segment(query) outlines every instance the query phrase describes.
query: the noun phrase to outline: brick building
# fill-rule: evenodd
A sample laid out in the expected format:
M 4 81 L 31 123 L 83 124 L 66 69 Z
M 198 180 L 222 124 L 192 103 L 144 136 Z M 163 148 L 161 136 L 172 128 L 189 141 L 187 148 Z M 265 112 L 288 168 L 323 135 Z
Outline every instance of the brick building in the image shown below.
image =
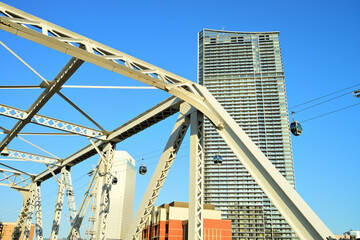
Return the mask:
M 15 227 L 16 222 L 0 222 L 0 240 L 10 240 L 11 238 L 11 236 Z M 35 224 L 31 224 L 29 236 L 29 240 L 31 240 L 33 239 Z M 19 239 L 22 239 L 24 231 L 23 230 Z
M 173 202 L 169 204 L 164 204 L 158 207 L 154 207 L 153 211 L 149 217 L 142 234 L 142 239 L 147 240 L 187 240 L 188 231 L 188 203 L 182 202 Z M 203 222 L 204 236 L 204 240 L 231 240 L 232 233 L 231 230 L 231 220 L 221 220 L 221 211 L 215 210 L 215 206 L 210 204 L 204 204 L 204 218 Z

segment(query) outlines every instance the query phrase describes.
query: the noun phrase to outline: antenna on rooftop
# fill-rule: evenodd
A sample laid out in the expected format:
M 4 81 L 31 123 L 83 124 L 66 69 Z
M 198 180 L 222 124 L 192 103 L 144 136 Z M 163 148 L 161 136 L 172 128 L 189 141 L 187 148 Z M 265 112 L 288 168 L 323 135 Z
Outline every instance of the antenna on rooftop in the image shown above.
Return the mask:
M 222 32 L 225 28 L 225 25 L 222 29 Z

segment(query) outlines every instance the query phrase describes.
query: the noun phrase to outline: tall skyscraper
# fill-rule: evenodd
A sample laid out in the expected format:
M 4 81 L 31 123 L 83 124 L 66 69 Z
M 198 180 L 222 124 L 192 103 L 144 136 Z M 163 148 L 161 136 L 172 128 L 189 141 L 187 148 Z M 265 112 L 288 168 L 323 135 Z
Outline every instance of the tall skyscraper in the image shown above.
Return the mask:
M 262 32 L 254 33 L 223 31 L 204 29 L 198 36 L 199 65 L 198 82 L 206 87 L 222 105 L 295 189 L 295 184 L 286 95 L 279 39 L 279 32 Z M 232 220 L 233 239 L 292 239 L 294 234 L 290 227 L 230 149 L 217 133 L 209 120 L 205 119 L 204 136 L 205 162 L 205 203 L 211 203 L 221 210 L 223 218 Z M 213 156 L 219 153 L 223 159 L 222 165 L 218 166 L 213 163 Z

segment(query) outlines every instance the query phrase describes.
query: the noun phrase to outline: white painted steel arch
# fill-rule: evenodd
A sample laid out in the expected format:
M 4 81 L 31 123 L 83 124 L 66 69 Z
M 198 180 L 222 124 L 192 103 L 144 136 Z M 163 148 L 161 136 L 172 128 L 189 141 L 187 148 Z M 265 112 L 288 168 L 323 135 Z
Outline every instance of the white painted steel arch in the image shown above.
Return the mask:
M 211 120 L 220 135 L 226 142 L 272 202 L 300 237 L 307 240 L 314 239 L 318 240 L 333 236 L 331 232 L 273 165 L 209 92 L 205 87 L 138 59 L 58 26 L 2 3 L 0 3 L 0 12 L 7 17 L 0 16 L 0 29 L 35 42 L 93 64 L 136 80 L 146 84 L 168 92 L 168 93 L 181 99 L 201 112 Z M 7 135 L 0 144 L 0 151 L 6 146 L 7 141 L 11 141 L 11 135 Z M 129 240 L 136 228 L 139 219 L 135 219 L 128 235 Z M 36 27 L 39 31 L 33 30 L 30 25 Z

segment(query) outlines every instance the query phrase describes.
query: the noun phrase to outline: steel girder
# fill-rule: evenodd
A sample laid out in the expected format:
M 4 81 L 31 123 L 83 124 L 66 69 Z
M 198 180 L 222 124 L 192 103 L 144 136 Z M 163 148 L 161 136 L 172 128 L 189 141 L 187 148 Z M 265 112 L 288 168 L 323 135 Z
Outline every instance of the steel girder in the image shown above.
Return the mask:
M 66 192 L 66 194 L 68 202 L 68 206 L 70 218 L 70 224 L 72 224 L 76 216 L 76 207 L 74 198 L 74 194 L 71 177 L 70 168 L 68 167 L 63 167 L 61 171 L 61 175 L 59 183 L 58 193 L 55 208 L 54 218 L 53 223 L 51 235 L 51 240 L 55 240 L 58 238 L 58 234 L 60 223 L 62 213 L 63 203 L 64 197 Z
M 115 147 L 112 143 L 108 143 L 104 149 L 103 153 L 105 158 L 103 161 L 102 167 L 100 170 L 100 183 L 99 187 L 101 187 L 100 196 L 99 195 L 100 203 L 97 218 L 96 235 L 95 234 L 97 240 L 106 240 L 106 229 L 107 225 L 106 225 L 110 207 L 110 193 L 113 176 L 111 172 L 112 171 L 113 161 L 115 151 Z
M 184 102 L 180 99 L 175 97 L 170 97 L 162 102 L 143 113 L 111 132 L 107 138 L 107 141 L 118 143 L 138 133 L 163 120 L 171 116 L 179 111 L 179 107 L 182 102 Z M 50 169 L 56 174 L 60 172 L 62 166 L 73 166 L 97 154 L 97 152 L 92 144 L 90 144 L 67 158 L 63 160 L 60 166 L 54 166 Z M 36 176 L 35 181 L 42 182 L 52 177 L 51 170 L 47 170 Z M 100 140 L 93 142 L 100 150 L 102 150 L 105 144 Z
M 95 234 L 96 236 L 95 229 L 95 224 L 97 220 L 96 213 L 97 215 L 97 193 L 95 192 L 90 201 L 91 201 L 90 208 L 88 215 L 88 220 L 86 225 L 84 239 L 88 240 L 92 240 L 95 239 Z M 97 188 L 94 190 L 97 191 Z
M 34 190 L 36 186 L 36 182 L 32 181 L 28 189 L 16 189 L 22 194 L 23 198 L 23 205 L 21 209 L 20 213 L 11 236 L 11 240 L 19 240 L 22 230 L 24 227 L 27 221 L 28 216 L 31 210 L 31 214 L 32 213 L 31 206 L 34 200 L 35 195 L 34 194 Z
M 41 202 L 40 183 L 35 183 L 34 181 L 31 181 L 34 177 L 36 175 L 29 175 L 21 172 L 9 170 L 0 169 L 1 174 L 2 174 L 6 177 L 0 180 L 0 185 L 8 186 L 17 190 L 21 193 L 24 199 L 23 206 L 17 221 L 12 238 L 13 239 L 17 239 L 19 238 L 23 228 L 25 226 L 23 238 L 25 240 L 29 239 L 32 217 L 35 209 L 36 233 L 36 240 L 43 240 L 42 229 L 42 221 Z M 17 176 L 21 181 L 16 182 Z M 8 181 L 8 184 L 1 183 L 4 181 Z M 6 176 L 5 172 L 11 175 Z M 28 183 L 27 184 L 27 180 L 32 182 Z
M 14 126 L 0 143 L 0 151 L 2 151 L 4 147 L 8 145 L 12 140 L 25 126 L 25 125 L 29 123 L 37 113 L 50 99 L 57 92 L 61 89 L 61 87 L 72 75 L 82 64 L 84 61 L 80 60 L 76 58 L 72 58 L 56 77 L 49 84 L 43 92 L 26 112 L 26 115 L 23 115 L 23 119 L 17 122 Z M 1 2 L 0 6 L 2 6 Z
M 23 235 L 23 239 L 21 240 L 28 240 L 31 228 L 32 219 L 37 196 L 36 195 L 36 182 L 30 192 L 31 193 L 29 209 L 28 213 L 26 217 L 25 226 Z
M 65 174 L 66 168 L 64 167 L 61 172 L 61 175 L 59 183 L 57 198 L 55 208 L 54 217 L 51 234 L 50 240 L 57 240 L 58 236 L 59 229 L 60 225 L 61 215 L 62 215 L 63 201 L 65 193 Z
M 188 103 L 183 103 L 180 108 L 180 114 L 175 125 L 168 141 L 161 156 L 144 195 L 133 220 L 131 224 L 128 229 L 125 240 L 136 240 L 140 238 L 144 224 L 146 223 L 148 217 L 151 212 L 165 180 L 180 147 L 184 137 L 188 129 L 190 122 L 189 115 L 192 111 L 196 111 Z
M 230 147 L 251 175 L 299 236 L 303 239 L 323 239 L 334 235 L 319 218 L 266 157 L 209 92 L 202 86 L 152 65 L 92 40 L 50 23 L 5 4 L 0 4 L 0 11 L 8 17 L 0 17 L 0 29 L 30 40 L 91 63 L 114 72 L 124 75 L 146 84 L 168 92 L 190 104 L 207 116 L 214 125 L 220 135 Z M 36 26 L 41 32 L 30 29 L 26 25 Z M 0 150 L 6 145 L 4 141 L 0 145 Z M 73 46 L 77 44 L 84 47 L 84 49 Z M 6 140 L 11 137 L 7 136 Z M 12 132 L 16 132 L 15 128 Z
M 190 148 L 190 154 L 189 177 L 189 210 L 188 233 L 188 239 L 200 240 L 204 239 L 203 225 L 204 191 L 204 162 L 203 139 L 204 115 L 200 112 L 196 111 L 191 114 L 191 125 Z
M 103 164 L 101 156 L 98 161 L 97 165 L 94 170 L 90 181 L 79 208 L 75 217 L 71 225 L 71 227 L 69 231 L 68 239 L 76 239 L 80 236 L 80 232 L 79 230 L 88 207 L 93 196 L 96 194 L 97 188 L 99 181 L 99 169 L 102 168 L 102 164 Z
M 32 179 L 37 175 L 30 175 L 17 171 L 10 170 L 4 169 L 0 169 L 0 175 L 2 175 L 0 178 L 0 185 L 5 186 L 11 187 L 15 189 L 19 189 L 28 190 L 30 187 Z
M 64 166 L 65 170 L 64 172 L 66 193 L 68 204 L 69 214 L 70 220 L 71 225 L 76 216 L 76 206 L 74 197 L 74 193 L 71 175 L 70 171 L 71 170 Z
M 12 150 L 13 149 L 8 149 L 9 154 L 8 158 L 9 157 L 20 159 L 26 161 L 30 161 L 47 164 L 56 164 L 59 162 L 61 162 L 61 160 L 44 156 L 40 155 L 33 154 L 20 151 Z
M 48 117 L 41 115 L 35 114 L 30 121 L 32 123 L 51 128 L 79 135 L 101 139 L 105 139 L 105 134 L 101 131 L 93 129 L 72 123 Z M 17 119 L 22 121 L 27 120 L 28 112 L 23 110 L 1 104 L 0 105 L 0 115 L 1 115 Z
M 43 233 L 42 222 L 42 218 L 41 199 L 41 190 L 40 183 L 37 183 L 37 185 L 35 191 L 36 191 L 35 198 L 36 196 L 35 203 L 35 226 L 36 236 L 36 240 L 43 240 Z

